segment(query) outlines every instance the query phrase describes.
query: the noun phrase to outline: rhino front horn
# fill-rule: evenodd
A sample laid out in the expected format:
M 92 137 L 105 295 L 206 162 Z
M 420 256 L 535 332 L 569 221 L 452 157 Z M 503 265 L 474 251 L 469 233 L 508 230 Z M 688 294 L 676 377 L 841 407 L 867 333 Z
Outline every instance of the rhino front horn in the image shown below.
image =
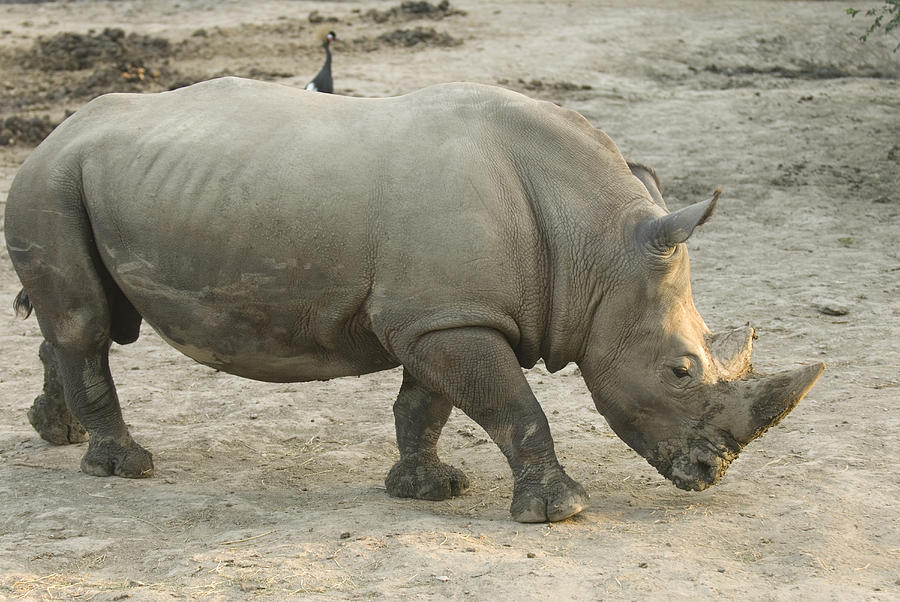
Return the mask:
M 769 428 L 777 424 L 792 410 L 814 385 L 825 369 L 825 363 L 817 363 L 812 365 L 767 376 L 753 372 L 744 379 L 734 383 L 739 387 L 741 400 L 737 406 L 743 409 L 729 421 L 728 429 L 742 447 L 765 432 Z

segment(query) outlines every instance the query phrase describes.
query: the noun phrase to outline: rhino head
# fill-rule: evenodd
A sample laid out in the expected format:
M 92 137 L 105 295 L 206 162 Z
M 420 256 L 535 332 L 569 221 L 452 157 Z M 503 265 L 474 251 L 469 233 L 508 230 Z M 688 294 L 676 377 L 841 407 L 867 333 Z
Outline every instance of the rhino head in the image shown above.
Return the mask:
M 615 278 L 598 306 L 580 366 L 595 403 L 617 435 L 682 490 L 703 490 L 717 482 L 744 446 L 784 418 L 808 392 L 825 369 L 820 363 L 766 376 L 753 370 L 750 360 L 755 333 L 750 325 L 717 335 L 710 332 L 694 305 L 691 292 L 688 255 L 684 242 L 712 213 L 720 191 L 712 198 L 669 214 L 662 205 L 634 219 L 626 237 L 628 277 Z

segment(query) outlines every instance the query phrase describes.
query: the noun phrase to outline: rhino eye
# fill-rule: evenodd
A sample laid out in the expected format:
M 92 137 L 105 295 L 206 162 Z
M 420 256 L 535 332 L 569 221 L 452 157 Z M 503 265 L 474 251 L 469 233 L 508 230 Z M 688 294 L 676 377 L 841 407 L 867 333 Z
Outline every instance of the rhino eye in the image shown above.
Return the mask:
M 682 366 L 672 367 L 673 374 L 679 379 L 686 378 L 690 377 L 690 372 L 688 368 Z
M 693 362 L 688 358 L 686 357 L 681 359 L 681 363 L 675 364 L 672 368 L 672 374 L 674 374 L 676 378 L 680 379 L 687 378 L 691 378 L 691 365 Z

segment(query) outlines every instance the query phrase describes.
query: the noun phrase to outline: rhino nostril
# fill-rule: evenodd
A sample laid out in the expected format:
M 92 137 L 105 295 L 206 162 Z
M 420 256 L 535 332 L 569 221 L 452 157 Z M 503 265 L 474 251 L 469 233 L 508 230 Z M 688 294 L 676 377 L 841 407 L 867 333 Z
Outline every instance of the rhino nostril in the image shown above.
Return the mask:
M 713 482 L 718 478 L 720 465 L 718 457 L 714 454 L 706 450 L 702 451 L 694 449 L 691 454 L 691 458 L 697 467 L 699 474 L 709 482 Z

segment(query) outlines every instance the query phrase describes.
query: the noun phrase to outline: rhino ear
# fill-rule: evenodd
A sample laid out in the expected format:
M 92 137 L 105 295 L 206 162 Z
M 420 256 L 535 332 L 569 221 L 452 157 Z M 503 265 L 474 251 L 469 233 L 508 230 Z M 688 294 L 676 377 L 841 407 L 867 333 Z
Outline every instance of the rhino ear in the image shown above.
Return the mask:
M 626 160 L 628 166 L 634 176 L 640 180 L 649 193 L 655 204 L 668 211 L 668 208 L 664 200 L 659 179 L 654 169 L 643 164 L 630 160 Z
M 677 244 L 685 242 L 691 235 L 696 227 L 704 223 L 711 216 L 721 192 L 721 188 L 717 188 L 712 199 L 696 203 L 669 214 L 656 218 L 645 224 L 642 230 L 646 243 L 652 247 L 661 250 L 667 250 L 672 248 Z

